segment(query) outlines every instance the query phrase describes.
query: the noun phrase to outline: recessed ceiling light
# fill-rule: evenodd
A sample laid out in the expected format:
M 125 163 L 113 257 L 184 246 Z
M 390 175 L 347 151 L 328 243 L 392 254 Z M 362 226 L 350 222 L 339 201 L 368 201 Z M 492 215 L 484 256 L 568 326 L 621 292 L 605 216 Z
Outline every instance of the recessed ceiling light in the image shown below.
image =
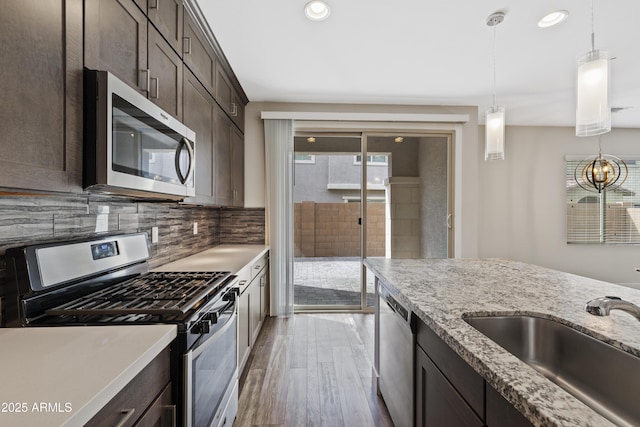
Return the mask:
M 316 138 L 314 137 L 308 137 L 307 140 L 307 142 L 312 143 L 316 142 Z
M 394 141 L 397 143 L 402 143 L 404 140 L 404 138 L 399 136 L 400 137 L 395 137 Z
M 315 21 L 321 21 L 327 18 L 330 14 L 330 10 L 329 6 L 326 2 L 319 0 L 314 0 L 307 3 L 304 9 L 306 15 L 308 19 Z
M 569 12 L 565 10 L 557 10 L 547 14 L 543 17 L 542 17 L 538 23 L 538 27 L 544 28 L 553 26 L 565 20 L 569 16 Z

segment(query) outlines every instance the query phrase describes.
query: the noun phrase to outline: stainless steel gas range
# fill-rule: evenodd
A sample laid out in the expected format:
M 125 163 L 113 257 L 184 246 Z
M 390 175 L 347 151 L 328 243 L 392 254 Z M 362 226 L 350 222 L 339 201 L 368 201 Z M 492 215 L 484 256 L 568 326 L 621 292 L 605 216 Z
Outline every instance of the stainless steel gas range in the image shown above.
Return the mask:
M 178 335 L 171 347 L 172 396 L 177 408 L 177 424 L 191 427 L 232 425 L 237 411 L 238 390 L 235 276 L 228 272 L 178 273 L 149 272 L 147 261 L 151 255 L 147 233 L 135 233 L 82 240 L 40 244 L 7 250 L 7 285 L 3 319 L 8 327 L 134 324 L 168 323 L 178 325 Z

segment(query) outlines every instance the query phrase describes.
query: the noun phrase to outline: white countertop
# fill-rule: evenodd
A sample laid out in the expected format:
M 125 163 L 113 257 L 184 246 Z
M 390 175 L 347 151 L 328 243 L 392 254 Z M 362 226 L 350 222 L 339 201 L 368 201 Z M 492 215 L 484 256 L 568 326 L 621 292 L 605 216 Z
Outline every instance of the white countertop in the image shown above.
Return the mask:
M 590 408 L 492 341 L 463 320 L 467 316 L 529 315 L 551 319 L 569 326 L 627 352 L 640 357 L 640 325 L 634 317 L 620 311 L 612 311 L 611 315 L 604 317 L 593 316 L 585 312 L 584 305 L 589 300 L 607 295 L 615 295 L 627 300 L 640 303 L 640 291 L 600 281 L 519 262 L 502 259 L 422 259 L 418 260 L 400 259 L 368 258 L 365 263 L 400 302 L 412 311 L 484 378 L 535 425 L 553 426 L 608 426 L 612 424 Z
M 198 272 L 223 271 L 229 271 L 233 274 L 237 274 L 245 266 L 252 263 L 260 258 L 265 252 L 269 250 L 269 246 L 263 245 L 257 245 L 237 244 L 235 245 L 221 245 L 164 265 L 154 269 L 154 271 L 168 271 L 177 272 L 181 271 Z
M 23 426 L 80 426 L 87 422 L 166 347 L 176 336 L 176 325 L 137 325 L 133 326 L 94 326 L 7 328 L 0 330 L 0 425 L 16 427 Z M 26 410 L 18 414 L 16 407 Z

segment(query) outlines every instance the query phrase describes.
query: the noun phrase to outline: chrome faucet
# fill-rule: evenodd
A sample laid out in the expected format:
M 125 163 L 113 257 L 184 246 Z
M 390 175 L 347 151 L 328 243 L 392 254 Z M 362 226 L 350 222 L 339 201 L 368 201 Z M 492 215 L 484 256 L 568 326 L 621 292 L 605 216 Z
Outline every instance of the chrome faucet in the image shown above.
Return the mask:
M 591 300 L 586 304 L 585 309 L 587 312 L 593 315 L 604 316 L 608 316 L 611 310 L 622 310 L 632 315 L 640 320 L 640 307 L 630 302 L 621 299 L 621 298 L 613 296 L 606 296 Z

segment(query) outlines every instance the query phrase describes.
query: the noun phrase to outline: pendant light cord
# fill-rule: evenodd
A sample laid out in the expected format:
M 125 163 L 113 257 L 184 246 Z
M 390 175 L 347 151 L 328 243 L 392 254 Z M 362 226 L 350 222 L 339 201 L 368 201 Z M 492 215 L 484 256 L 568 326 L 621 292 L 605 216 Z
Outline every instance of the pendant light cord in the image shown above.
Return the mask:
M 591 0 L 591 50 L 595 52 L 595 38 L 594 19 L 594 0 Z
M 493 28 L 493 105 L 496 106 L 496 52 L 496 26 L 498 25 L 494 25 Z

